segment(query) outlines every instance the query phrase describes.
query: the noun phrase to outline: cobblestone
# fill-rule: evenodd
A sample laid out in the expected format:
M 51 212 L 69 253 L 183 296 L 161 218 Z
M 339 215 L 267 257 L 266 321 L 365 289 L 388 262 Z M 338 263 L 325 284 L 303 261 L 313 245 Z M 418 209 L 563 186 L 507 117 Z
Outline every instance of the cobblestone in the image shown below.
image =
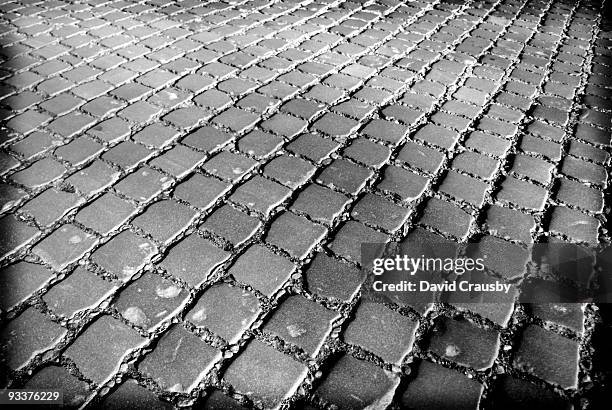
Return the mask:
M 316 162 L 319 162 L 337 149 L 338 144 L 331 140 L 319 137 L 320 136 L 309 134 L 304 134 L 296 139 L 296 140 L 287 146 L 288 149 L 309 159 Z
M 122 315 L 125 319 L 136 325 L 149 330 L 155 327 L 167 317 L 172 315 L 179 308 L 182 303 L 186 301 L 187 293 L 182 289 L 170 281 L 149 273 L 145 274 L 132 283 L 126 288 L 122 290 L 114 306 Z
M 133 220 L 133 225 L 140 228 L 151 235 L 154 239 L 163 243 L 167 243 L 182 230 L 188 226 L 197 215 L 194 211 L 183 205 L 173 200 L 164 200 L 150 205 L 145 212 Z
M 59 219 L 72 209 L 82 204 L 84 200 L 74 193 L 66 192 L 53 188 L 49 188 L 36 197 L 26 203 L 20 210 L 31 216 L 42 226 L 47 226 Z
M 260 226 L 260 221 L 256 218 L 246 214 L 228 205 L 226 205 L 213 212 L 199 228 L 209 231 L 224 238 L 234 245 L 239 245 L 253 235 Z
M 477 381 L 473 380 L 458 372 L 426 361 L 422 361 L 419 366 L 417 371 L 416 378 L 410 382 L 401 399 L 404 406 L 426 408 L 451 409 L 470 409 L 477 408 L 483 388 Z
M 228 253 L 216 247 L 213 243 L 202 238 L 196 234 L 191 234 L 172 247 L 167 255 L 159 265 L 172 275 L 185 281 L 192 286 L 198 286 L 206 280 L 208 275 L 224 261 L 229 256 Z
M 83 136 L 76 138 L 71 142 L 56 149 L 54 153 L 59 158 L 69 162 L 74 166 L 78 166 L 90 159 L 93 158 L 105 148 L 102 145 L 90 138 Z
M 400 228 L 404 223 L 408 217 L 409 211 L 394 204 L 376 195 L 368 194 L 360 200 L 353 208 L 352 215 L 355 219 L 380 227 L 389 231 L 394 231 Z
M 259 176 L 255 176 L 244 184 L 241 185 L 230 198 L 231 199 L 263 214 L 267 214 L 275 207 L 285 200 L 291 191 L 282 185 Z
M 230 186 L 230 185 L 210 177 L 204 176 L 195 173 L 192 177 L 177 186 L 173 194 L 178 198 L 188 202 L 192 205 L 203 209 L 207 208 L 217 200 Z
M 255 402 L 269 408 L 277 406 L 282 399 L 292 394 L 306 374 L 307 368 L 302 364 L 258 341 L 254 340 L 249 344 L 244 353 L 235 360 L 225 373 L 224 378 L 234 386 L 241 393 L 251 392 Z
M 245 252 L 232 267 L 229 271 L 237 280 L 250 286 L 266 295 L 270 296 L 277 291 L 288 278 L 294 269 L 294 265 L 287 259 L 281 256 L 276 255 L 266 248 L 260 245 L 254 245 Z
M 148 260 L 154 254 L 155 246 L 150 241 L 126 230 L 113 238 L 95 251 L 92 255 L 92 261 L 99 265 L 111 273 L 123 278 L 128 279 L 136 273 Z
M 29 167 L 12 175 L 11 179 L 15 182 L 29 188 L 36 188 L 45 185 L 58 178 L 66 171 L 64 166 L 60 163 L 50 158 L 45 158 L 36 162 Z
M 503 376 L 499 381 L 493 395 L 491 402 L 496 408 L 527 408 L 534 405 L 541 406 L 546 406 L 552 408 L 569 408 L 570 404 L 564 399 L 558 396 L 552 392 L 511 376 Z
M 528 214 L 524 214 L 516 210 L 513 210 L 498 206 L 492 206 L 487 213 L 486 227 L 495 235 L 508 239 L 519 240 L 528 243 L 531 241 L 531 233 L 536 226 L 534 218 Z
M 391 400 L 390 394 L 395 388 L 399 382 L 398 378 L 389 374 L 370 363 L 358 360 L 350 356 L 342 356 L 337 362 L 315 393 L 325 401 L 334 405 L 341 409 L 347 409 L 375 404 L 376 405 L 385 406 L 389 404 Z
M 283 249 L 293 256 L 298 258 L 302 258 L 306 256 L 316 243 L 320 242 L 326 231 L 325 227 L 313 223 L 302 217 L 296 215 L 290 212 L 283 212 L 271 225 L 266 238 L 266 241 Z
M 284 156 L 279 156 L 268 162 L 263 172 L 270 177 L 293 189 L 294 189 L 303 184 L 315 172 L 315 167 L 309 163 L 298 158 L 282 155 Z
M 311 292 L 324 297 L 331 297 L 346 301 L 350 300 L 358 290 L 363 280 L 363 276 L 359 270 L 347 264 L 319 252 L 315 257 L 312 263 L 306 272 L 305 277 L 308 288 Z
M 0 228 L 4 234 L 2 241 L 0 241 L 0 255 L 4 257 L 18 250 L 39 234 L 38 230 L 17 219 L 13 216 L 5 216 L 0 219 Z
M 219 357 L 220 352 L 205 343 L 195 335 L 189 332 L 179 325 L 174 325 L 161 338 L 152 352 L 145 357 L 138 367 L 143 373 L 150 376 L 161 386 L 179 392 L 191 390 L 197 383 L 201 374 L 205 373 Z
M 99 192 L 113 183 L 119 175 L 119 172 L 100 160 L 97 160 L 90 165 L 66 179 L 66 183 L 74 187 L 79 192 L 85 196 L 91 196 L 96 193 Z
M 134 407 L 143 406 L 157 410 L 168 410 L 172 408 L 171 404 L 160 400 L 157 396 L 145 387 L 138 384 L 138 382 L 132 379 L 128 379 L 120 385 L 121 386 L 103 399 L 101 405 L 108 408 L 121 408 L 124 406 Z
M 574 210 L 564 207 L 555 207 L 552 214 L 550 228 L 551 232 L 555 232 L 565 234 L 579 241 L 594 243 L 596 240 L 597 232 L 600 224 L 599 221 L 594 218 Z
M 434 328 L 434 332 L 430 340 L 429 349 L 440 356 L 457 363 L 465 366 L 480 370 L 486 369 L 492 365 L 499 347 L 499 333 L 478 328 L 466 321 L 462 321 L 445 319 L 438 322 Z
M 269 408 L 535 408 L 592 408 L 596 394 L 606 388 L 600 330 L 609 325 L 604 304 L 530 305 L 515 303 L 525 294 L 531 243 L 571 243 L 593 246 L 609 244 L 611 102 L 609 5 L 601 0 L 339 1 L 171 2 L 73 1 L 36 2 L 7 0 L 0 5 L 0 115 L 5 129 L 0 140 L 0 295 L 2 346 L 0 387 L 63 387 L 65 403 L 88 408 Z M 360 244 L 392 240 L 411 246 L 466 244 L 465 256 L 486 256 L 492 279 L 514 282 L 505 297 L 476 296 L 476 302 L 393 297 L 378 305 L 364 297 Z M 592 281 L 606 282 L 599 272 Z
M 214 333 L 222 337 L 229 343 L 234 343 L 238 341 L 243 331 L 251 325 L 260 312 L 260 306 L 257 299 L 253 294 L 238 287 L 231 286 L 224 284 L 218 284 L 208 289 L 200 298 L 187 317 L 188 320 L 196 326 L 205 328 Z
M 357 310 L 355 318 L 351 323 L 344 334 L 344 340 L 348 343 L 360 346 L 378 355 L 390 363 L 399 364 L 407 353 L 411 350 L 414 339 L 414 334 L 419 322 L 413 321 L 388 309 L 382 305 L 370 303 L 363 303 Z
M 50 348 L 66 333 L 65 329 L 50 320 L 43 314 L 32 307 L 30 307 L 6 325 L 0 334 L 0 348 L 3 354 L 3 358 L 2 362 L 10 369 L 17 369 L 23 366 L 32 356 Z
M 498 199 L 512 203 L 526 209 L 539 210 L 541 211 L 544 207 L 547 191 L 543 188 L 533 184 L 514 178 L 507 178 L 502 184 L 501 190 L 498 195 Z
M 128 220 L 130 216 L 134 214 L 136 210 L 133 204 L 110 193 L 106 193 L 94 201 L 87 207 L 83 209 L 76 215 L 75 220 L 103 235 L 107 234 L 114 230 Z
M 271 333 L 281 338 L 286 342 L 294 344 L 300 347 L 307 353 L 312 356 L 316 356 L 326 336 L 330 333 L 333 321 L 340 316 L 336 313 L 326 309 L 314 302 L 299 296 L 292 296 L 285 300 L 266 324 L 263 330 Z M 304 316 L 304 312 L 309 313 Z
M 445 177 L 440 187 L 440 191 L 450 195 L 460 200 L 465 201 L 475 206 L 480 206 L 484 203 L 484 198 L 488 185 L 476 179 L 456 172 L 450 171 Z
M 468 233 L 470 225 L 473 219 L 468 213 L 453 205 L 437 199 L 431 199 L 427 204 L 422 220 L 422 223 L 437 229 L 441 231 L 455 236 L 460 238 L 465 237 Z
M 25 262 L 19 262 L 2 268 L 0 279 L 0 287 L 5 295 L 0 302 L 2 309 L 7 310 L 28 297 L 43 286 L 52 276 L 51 271 L 41 265 Z
M 146 166 L 142 166 L 132 173 L 127 176 L 114 186 L 119 193 L 136 200 L 145 202 L 148 201 L 161 192 L 172 180 L 166 176 Z
M 43 298 L 48 307 L 55 313 L 69 318 L 77 312 L 94 306 L 116 289 L 115 285 L 98 277 L 90 272 L 81 267 L 77 267 L 69 276 L 46 293 Z
M 66 369 L 59 366 L 47 366 L 36 372 L 32 378 L 26 384 L 27 388 L 42 390 L 51 388 L 63 391 L 63 402 L 68 406 L 76 407 L 82 405 L 89 394 L 88 387 L 86 383 L 78 379 L 67 371 Z
M 550 382 L 558 384 L 565 388 L 575 385 L 577 381 L 576 364 L 578 357 L 578 345 L 573 341 L 545 330 L 539 327 L 531 325 L 525 330 L 522 337 L 520 346 L 514 361 L 515 366 L 532 372 L 536 375 Z M 551 356 L 556 357 L 564 356 L 564 360 L 554 360 Z
M 63 354 L 71 359 L 85 376 L 97 383 L 101 383 L 115 372 L 123 357 L 131 350 L 144 344 L 146 340 L 128 326 L 109 316 L 105 315 L 95 320 L 71 346 Z

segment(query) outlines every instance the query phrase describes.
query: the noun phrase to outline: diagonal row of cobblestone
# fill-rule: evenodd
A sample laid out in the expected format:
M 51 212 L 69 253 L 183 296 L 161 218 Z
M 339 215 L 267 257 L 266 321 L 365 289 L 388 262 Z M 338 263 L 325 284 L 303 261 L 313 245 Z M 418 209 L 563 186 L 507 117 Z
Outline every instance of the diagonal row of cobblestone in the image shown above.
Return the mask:
M 552 238 L 589 243 L 606 240 L 603 190 L 607 189 L 609 111 L 603 96 L 587 109 L 581 98 L 599 93 L 588 86 L 595 66 L 607 67 L 609 44 L 596 51 L 601 16 L 596 3 L 499 1 L 449 2 L 366 1 L 362 2 L 106 2 L 22 4 L 3 2 L 3 103 L 9 130 L 2 145 L 3 252 L 2 288 L 12 292 L 3 301 L 6 384 L 36 386 L 57 378 L 91 406 L 134 397 L 162 406 L 154 394 L 174 404 L 229 407 L 244 404 L 258 407 L 328 405 L 359 407 L 368 405 L 417 406 L 444 400 L 486 406 L 523 398 L 583 404 L 588 385 L 591 337 L 599 315 L 591 305 L 557 311 L 533 311 L 513 303 L 473 307 L 394 301 L 383 304 L 360 300 L 359 243 L 367 241 L 480 241 L 485 250 L 516 257 L 533 242 Z M 500 278 L 513 280 L 519 292 L 522 272 L 500 270 Z M 447 379 L 444 393 L 435 383 Z

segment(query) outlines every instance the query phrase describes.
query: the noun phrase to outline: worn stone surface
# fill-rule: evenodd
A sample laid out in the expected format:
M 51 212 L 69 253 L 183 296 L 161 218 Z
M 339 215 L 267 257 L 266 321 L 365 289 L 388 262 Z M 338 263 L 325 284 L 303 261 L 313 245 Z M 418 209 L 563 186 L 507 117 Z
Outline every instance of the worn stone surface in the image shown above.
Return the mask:
M 117 228 L 131 216 L 136 210 L 135 206 L 129 202 L 118 197 L 110 193 L 107 193 L 95 200 L 88 206 L 80 211 L 76 216 L 77 221 L 103 235 L 105 235 Z
M 81 267 L 77 267 L 71 274 L 60 283 L 57 284 L 44 295 L 43 299 L 47 305 L 54 313 L 68 317 L 81 310 L 93 307 L 110 294 L 117 287 L 109 281 L 104 280 Z
M 120 313 L 124 318 L 132 323 L 145 329 L 151 329 L 170 316 L 172 316 L 187 299 L 188 293 L 182 288 L 170 281 L 153 274 L 146 273 L 132 283 L 126 288 L 121 291 L 117 300 L 113 305 Z
M 390 363 L 401 363 L 402 359 L 412 348 L 417 322 L 390 310 L 383 305 L 366 302 L 359 306 L 354 319 L 344 333 L 344 340 L 348 343 L 360 346 L 378 355 Z
M 393 392 L 399 382 L 399 377 L 387 372 L 371 363 L 358 360 L 350 356 L 344 356 L 339 359 L 323 382 L 314 393 L 326 402 L 336 406 L 341 409 L 361 408 L 370 406 L 377 407 L 386 407 L 391 401 Z
M 18 369 L 24 365 L 36 354 L 41 353 L 50 348 L 66 333 L 66 329 L 51 320 L 33 307 L 30 307 L 6 325 L 0 333 L 0 344 L 2 364 L 8 368 L 13 369 Z
M 320 241 L 326 232 L 324 227 L 313 223 L 304 218 L 289 212 L 285 212 L 278 217 L 271 225 L 266 238 L 267 242 L 277 246 L 285 250 L 295 257 L 302 258 L 308 254 L 314 245 Z
M 27 203 L 21 208 L 26 214 L 30 215 L 42 226 L 47 226 L 55 222 L 76 207 L 85 201 L 74 193 L 66 192 L 53 188 L 49 188 Z
M 531 243 L 568 242 L 592 246 L 609 242 L 612 35 L 609 4 L 600 0 L 346 1 L 157 2 L 63 0 L 47 2 L 4 0 L 0 6 L 0 114 L 3 126 L 0 147 L 0 303 L 3 335 L 16 331 L 0 367 L 0 387 L 17 388 L 56 377 L 77 398 L 83 380 L 93 408 L 246 407 L 320 408 L 327 404 L 345 408 L 438 408 L 511 407 L 593 407 L 595 392 L 610 387 L 596 358 L 602 356 L 600 330 L 609 328 L 605 307 L 516 304 L 524 293 Z M 480 242 L 460 249 L 468 256 L 485 256 L 491 279 L 515 282 L 508 295 L 494 300 L 482 294 L 469 303 L 408 295 L 376 301 L 381 311 L 363 315 L 361 244 L 390 242 L 414 245 L 420 241 L 440 250 L 448 244 Z M 134 352 L 133 365 L 118 367 L 126 352 L 150 342 L 149 347 Z M 579 271 L 580 280 L 591 278 L 592 271 Z M 606 285 L 605 277 L 594 275 L 594 283 Z M 448 321 L 445 330 L 434 331 L 438 323 Z
M 0 272 L 0 289 L 3 296 L 0 300 L 0 305 L 2 309 L 7 310 L 31 295 L 45 284 L 52 276 L 52 272 L 41 265 L 25 262 L 20 262 L 4 267 Z
M 514 360 L 514 365 L 522 370 L 533 373 L 537 376 L 549 382 L 560 385 L 564 388 L 575 387 L 578 378 L 577 371 L 578 349 L 578 344 L 574 341 L 534 325 L 527 327 L 523 333 L 517 355 Z
M 87 384 L 69 373 L 66 369 L 59 366 L 52 365 L 44 367 L 34 374 L 25 384 L 25 388 L 42 390 L 47 389 L 57 389 L 62 391 L 64 406 L 71 407 L 77 407 L 83 404 L 87 398 L 91 393 Z
M 172 405 L 159 399 L 156 395 L 145 387 L 138 384 L 138 382 L 132 379 L 128 379 L 121 384 L 117 389 L 104 398 L 101 404 L 104 408 L 112 409 L 116 410 L 143 407 L 156 410 L 168 410 L 172 408 Z
M 133 329 L 110 316 L 104 315 L 96 319 L 63 354 L 71 359 L 85 376 L 97 383 L 101 383 L 115 372 L 124 356 L 132 349 L 139 347 L 145 343 L 146 339 L 141 336 Z
M 445 319 L 437 322 L 430 340 L 429 349 L 440 356 L 457 363 L 465 366 L 480 370 L 490 367 L 495 359 L 499 346 L 499 333 L 495 331 L 481 329 L 464 320 L 453 320 Z
M 91 257 L 92 261 L 109 272 L 118 276 L 124 279 L 128 279 L 136 273 L 151 257 L 155 253 L 156 249 L 155 245 L 150 241 L 129 231 L 123 231 L 95 251 Z
M 515 378 L 511 376 L 502 376 L 498 381 L 490 402 L 495 408 L 506 409 L 527 409 L 535 406 L 548 409 L 569 409 L 573 407 L 568 401 L 549 390 L 541 388 L 520 379 Z
M 250 326 L 257 316 L 260 311 L 260 306 L 256 297 L 251 293 L 238 287 L 224 284 L 218 284 L 206 290 L 204 294 L 199 298 L 197 303 L 190 312 L 187 318 L 190 322 L 199 327 L 202 327 L 222 337 L 230 343 L 235 343 L 246 328 Z
M 267 323 L 263 329 L 282 338 L 286 342 L 294 344 L 301 347 L 304 351 L 313 356 L 316 355 L 323 341 L 331 330 L 331 325 L 333 320 L 339 317 L 337 313 L 328 310 L 315 302 L 311 301 L 300 296 L 292 296 L 284 301 Z
M 97 241 L 93 235 L 83 231 L 74 225 L 70 224 L 61 226 L 50 235 L 44 239 L 33 248 L 32 252 L 38 256 L 47 263 L 57 270 L 61 270 L 68 265 L 81 257 L 95 245 Z
M 250 392 L 253 400 L 268 408 L 276 407 L 282 399 L 292 394 L 306 374 L 307 367 L 267 345 L 255 340 L 250 342 L 246 349 L 232 364 L 223 375 L 224 379 L 231 383 L 237 391 L 244 393 Z
M 262 245 L 253 245 L 243 254 L 239 258 L 228 272 L 238 281 L 249 285 L 261 292 L 265 295 L 270 296 L 280 288 L 289 277 L 295 266 L 287 259 L 274 253 Z
M 201 375 L 210 369 L 211 365 L 220 357 L 220 352 L 207 344 L 202 340 L 179 325 L 173 325 L 161 338 L 152 352 L 145 356 L 144 360 L 139 364 L 139 370 L 153 378 L 156 382 L 167 389 L 180 392 L 191 390 L 198 381 Z
M 476 409 L 478 407 L 483 386 L 476 381 L 469 378 L 457 371 L 440 366 L 427 361 L 422 361 L 419 366 L 414 379 L 408 385 L 401 399 L 403 405 L 410 408 L 437 409 Z
M 333 258 L 322 253 L 318 253 L 314 258 L 305 275 L 306 284 L 311 292 L 320 296 L 336 298 L 347 301 L 356 293 L 364 279 L 362 272 L 356 268 L 341 261 Z
M 182 279 L 192 286 L 198 286 L 206 280 L 207 276 L 229 256 L 228 253 L 217 247 L 211 242 L 202 238 L 196 234 L 191 234 L 173 246 L 170 250 L 167 256 L 163 259 L 159 265 L 176 278 Z

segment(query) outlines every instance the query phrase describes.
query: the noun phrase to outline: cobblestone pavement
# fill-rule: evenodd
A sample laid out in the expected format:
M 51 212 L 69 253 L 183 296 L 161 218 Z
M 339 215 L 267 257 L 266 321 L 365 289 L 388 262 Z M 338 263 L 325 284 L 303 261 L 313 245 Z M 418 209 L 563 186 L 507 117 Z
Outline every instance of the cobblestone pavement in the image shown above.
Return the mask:
M 606 215 L 610 208 L 609 172 L 612 98 L 612 12 L 597 0 L 486 0 L 464 1 L 333 0 L 171 1 L 109 0 L 71 1 L 1 0 L 0 93 L 3 122 L 0 157 L 0 255 L 2 386 L 64 388 L 66 404 L 111 408 L 225 408 L 290 406 L 294 408 L 502 408 L 596 408 L 594 398 L 606 391 L 605 375 L 610 369 L 608 308 L 591 304 L 531 308 L 509 300 L 467 309 L 457 304 L 405 305 L 360 301 L 359 243 L 389 241 L 478 241 L 502 260 L 500 276 L 517 281 L 525 272 L 504 272 L 504 259 L 524 255 L 531 242 L 607 243 Z

